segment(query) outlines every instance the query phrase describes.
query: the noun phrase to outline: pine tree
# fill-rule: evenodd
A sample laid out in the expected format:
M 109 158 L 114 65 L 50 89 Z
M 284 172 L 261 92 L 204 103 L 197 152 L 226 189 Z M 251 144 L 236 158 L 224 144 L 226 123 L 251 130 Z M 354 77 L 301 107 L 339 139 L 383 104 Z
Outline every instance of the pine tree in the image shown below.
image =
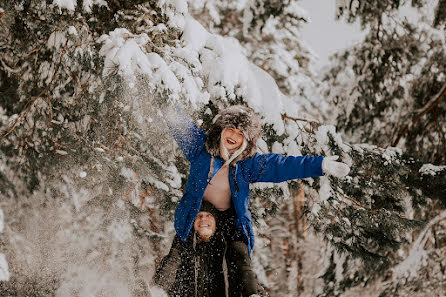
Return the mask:
M 359 19 L 363 27 L 369 30 L 364 41 L 333 58 L 332 68 L 325 78 L 328 87 L 325 93 L 337 107 L 336 124 L 341 134 L 355 142 L 375 144 L 382 147 L 397 146 L 400 154 L 415 157 L 407 176 L 391 189 L 387 188 L 383 182 L 377 187 L 384 194 L 374 198 L 378 204 L 392 205 L 394 209 L 406 210 L 405 217 L 429 223 L 423 231 L 403 236 L 410 245 L 403 245 L 387 258 L 390 269 L 378 270 L 367 276 L 381 279 L 377 290 L 382 292 L 382 296 L 406 296 L 422 290 L 421 297 L 444 293 L 444 283 L 441 279 L 443 263 L 434 262 L 444 249 L 441 243 L 444 225 L 441 221 L 444 207 L 444 186 L 439 186 L 444 178 L 444 167 L 421 163 L 444 164 L 445 136 L 445 89 L 446 85 L 444 63 L 446 47 L 442 22 L 443 2 L 429 3 L 421 1 L 412 1 L 412 10 L 417 12 L 417 20 L 401 17 L 401 7 L 408 5 L 408 1 L 382 1 L 378 2 L 354 1 L 338 1 L 339 17 L 351 22 Z M 350 266 L 358 267 L 351 258 L 338 258 L 333 252 L 332 264 L 324 276 L 337 284 L 331 294 L 336 296 L 345 289 L 359 284 L 366 285 L 368 279 L 359 277 L 362 273 Z M 367 172 L 372 175 L 383 174 L 373 165 Z M 344 275 L 335 274 L 338 267 L 343 267 Z M 398 180 L 390 170 L 385 176 Z M 398 175 L 404 175 L 402 168 L 395 168 Z M 417 171 L 424 177 L 415 182 Z M 422 190 L 422 196 L 414 193 L 417 188 Z M 402 191 L 404 198 L 394 191 Z M 434 167 L 439 171 L 429 171 Z M 424 242 L 422 248 L 419 241 Z
M 446 94 L 446 83 L 444 63 L 446 47 L 444 33 L 444 26 L 440 25 L 443 5 L 440 1 L 436 7 L 431 4 L 413 3 L 421 6 L 417 11 L 419 20 L 412 20 L 400 17 L 397 10 L 408 1 L 386 1 L 374 4 L 360 1 L 351 1 L 353 8 L 349 10 L 340 10 L 350 22 L 359 17 L 364 27 L 369 25 L 369 32 L 363 43 L 337 56 L 336 65 L 325 79 L 331 83 L 326 95 L 332 98 L 334 103 L 345 108 L 340 108 L 337 122 L 342 131 L 357 141 L 370 143 L 385 147 L 390 145 L 401 147 L 404 151 L 422 161 L 440 165 L 445 162 L 445 116 L 444 98 Z M 343 64 L 348 64 L 344 69 Z M 356 79 L 354 84 L 351 79 Z

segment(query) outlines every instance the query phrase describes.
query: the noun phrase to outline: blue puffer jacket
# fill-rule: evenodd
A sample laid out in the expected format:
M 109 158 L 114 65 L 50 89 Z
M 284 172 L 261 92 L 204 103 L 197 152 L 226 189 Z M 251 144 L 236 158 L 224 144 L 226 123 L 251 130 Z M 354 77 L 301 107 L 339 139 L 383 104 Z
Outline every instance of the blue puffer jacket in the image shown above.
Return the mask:
M 251 214 L 248 209 L 249 203 L 249 184 L 259 182 L 273 182 L 277 183 L 293 179 L 323 176 L 322 165 L 323 156 L 285 156 L 277 154 L 256 154 L 239 162 L 229 168 L 229 182 L 232 200 L 236 213 L 236 226 L 243 234 L 250 253 L 254 246 L 254 235 Z M 212 158 L 205 148 L 206 134 L 186 115 L 178 110 L 175 115 L 175 121 L 168 120 L 168 125 L 174 138 L 184 153 L 191 165 L 185 193 L 176 208 L 174 224 L 178 237 L 185 242 L 192 227 L 196 216 L 200 210 L 203 196 L 208 183 L 208 175 Z M 215 158 L 213 171 L 217 172 L 224 162 L 221 158 Z

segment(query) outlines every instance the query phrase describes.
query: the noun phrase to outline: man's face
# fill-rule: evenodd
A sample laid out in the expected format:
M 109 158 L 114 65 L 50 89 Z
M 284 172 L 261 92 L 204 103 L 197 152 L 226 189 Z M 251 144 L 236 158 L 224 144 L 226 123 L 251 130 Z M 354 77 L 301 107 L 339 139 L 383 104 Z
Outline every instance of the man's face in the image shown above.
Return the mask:
M 242 144 L 244 140 L 244 136 L 241 130 L 240 130 L 236 128 L 227 128 L 223 130 L 222 135 L 222 139 L 225 146 L 229 153 L 239 148 Z
M 209 241 L 211 237 L 212 237 L 216 230 L 216 223 L 215 219 L 211 213 L 203 211 L 200 211 L 196 217 L 194 224 L 194 229 L 198 234 L 201 240 L 204 241 Z

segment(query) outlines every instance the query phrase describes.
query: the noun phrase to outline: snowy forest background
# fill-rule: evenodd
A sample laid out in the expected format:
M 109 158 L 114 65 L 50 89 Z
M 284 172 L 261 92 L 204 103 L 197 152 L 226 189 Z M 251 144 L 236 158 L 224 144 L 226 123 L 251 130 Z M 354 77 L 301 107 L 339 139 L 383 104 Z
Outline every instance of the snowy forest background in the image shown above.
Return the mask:
M 221 107 L 237 103 L 249 105 L 261 115 L 265 133 L 257 145 L 262 153 L 337 155 L 352 168 L 347 178 L 324 177 L 275 185 L 259 184 L 252 189 L 251 207 L 255 221 L 256 239 L 252 263 L 263 286 L 273 296 L 446 296 L 446 0 L 337 0 L 337 16 L 347 22 L 359 21 L 367 35 L 363 41 L 333 56 L 330 67 L 321 75 L 315 71 L 316 56 L 303 40 L 301 30 L 311 16 L 299 6 L 299 1 L 227 0 L 165 0 L 155 1 L 53 0 L 0 1 L 0 296 L 147 296 L 149 281 L 158 262 L 170 247 L 173 236 L 173 214 L 187 176 L 187 162 L 169 134 L 162 117 L 165 106 L 181 105 L 204 129 Z M 408 20 L 398 12 L 403 5 L 414 7 L 417 16 Z

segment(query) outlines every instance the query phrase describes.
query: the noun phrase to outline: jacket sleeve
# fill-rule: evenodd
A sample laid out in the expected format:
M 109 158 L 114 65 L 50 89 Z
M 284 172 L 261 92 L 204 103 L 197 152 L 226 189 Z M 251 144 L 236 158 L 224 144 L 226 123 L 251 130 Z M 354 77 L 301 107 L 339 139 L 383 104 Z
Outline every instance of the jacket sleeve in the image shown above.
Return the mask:
M 171 249 L 168 254 L 162 260 L 157 270 L 152 279 L 151 283 L 159 286 L 166 291 L 171 287 L 175 280 L 177 270 L 181 262 L 180 251 L 180 239 L 176 236 L 175 236 Z
M 250 179 L 250 183 L 261 182 L 273 182 L 277 183 L 294 179 L 323 176 L 322 165 L 323 156 L 311 156 L 307 155 L 303 156 L 285 156 L 278 154 L 258 154 L 258 153 L 253 156 L 249 175 Z
M 184 153 L 186 157 L 190 162 L 195 159 L 195 158 L 204 146 L 206 136 L 204 132 L 200 129 L 197 126 L 188 115 L 185 114 L 183 110 L 179 107 L 173 107 L 168 110 L 166 114 L 166 118 L 167 124 L 172 135 L 177 143 Z

